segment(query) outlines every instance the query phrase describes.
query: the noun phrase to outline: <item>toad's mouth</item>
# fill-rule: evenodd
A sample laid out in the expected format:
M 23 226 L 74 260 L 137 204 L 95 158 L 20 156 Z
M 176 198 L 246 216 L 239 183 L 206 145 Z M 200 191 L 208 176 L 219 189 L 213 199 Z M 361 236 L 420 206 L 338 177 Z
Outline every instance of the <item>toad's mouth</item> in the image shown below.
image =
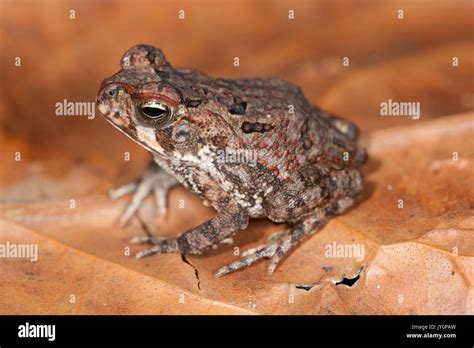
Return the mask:
M 115 128 L 132 140 L 150 152 L 155 153 L 153 152 L 157 152 L 151 148 L 148 144 L 144 143 L 130 134 L 126 127 L 121 126 L 117 124 L 107 117 L 103 115 L 107 122 L 109 123 Z

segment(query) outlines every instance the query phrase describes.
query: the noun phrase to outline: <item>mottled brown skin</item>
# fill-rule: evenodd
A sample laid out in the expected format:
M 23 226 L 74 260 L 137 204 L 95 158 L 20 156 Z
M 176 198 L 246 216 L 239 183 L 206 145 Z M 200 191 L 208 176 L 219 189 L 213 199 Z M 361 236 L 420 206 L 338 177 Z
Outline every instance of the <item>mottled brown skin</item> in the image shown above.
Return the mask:
M 308 235 L 316 231 L 330 218 L 343 212 L 355 202 L 363 187 L 363 180 L 359 168 L 367 159 L 366 151 L 357 143 L 358 131 L 355 125 L 313 107 L 305 98 L 300 88 L 277 78 L 231 80 L 209 77 L 195 70 L 175 69 L 171 67 L 160 50 L 149 45 L 138 45 L 127 51 L 122 59 L 122 70 L 102 83 L 97 99 L 100 112 L 112 124 L 150 152 L 154 160 L 142 182 L 149 177 L 148 186 L 140 191 L 140 183 L 122 192 L 135 192 L 133 206 L 126 215 L 128 220 L 143 198 L 154 188 L 166 200 L 166 191 L 178 182 L 202 198 L 218 212 L 216 217 L 174 238 L 142 237 L 134 240 L 139 243 L 148 242 L 154 245 L 139 253 L 138 257 L 157 253 L 176 252 L 187 254 L 197 254 L 227 239 L 238 231 L 246 228 L 249 218 L 266 217 L 275 222 L 286 222 L 288 227 L 272 236 L 267 244 L 244 252 L 241 259 L 216 271 L 218 276 L 246 267 L 261 258 L 271 258 L 270 274 L 289 249 Z M 218 161 L 219 151 L 246 151 L 256 155 L 256 165 Z

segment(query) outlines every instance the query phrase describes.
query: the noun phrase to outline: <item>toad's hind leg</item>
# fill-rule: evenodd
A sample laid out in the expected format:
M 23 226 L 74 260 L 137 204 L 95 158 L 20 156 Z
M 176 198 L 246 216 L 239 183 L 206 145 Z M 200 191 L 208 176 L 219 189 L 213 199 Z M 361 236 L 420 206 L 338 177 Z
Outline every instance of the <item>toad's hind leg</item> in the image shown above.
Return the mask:
M 215 272 L 215 276 L 222 276 L 248 266 L 261 259 L 267 258 L 271 259 L 268 269 L 269 274 L 273 273 L 278 264 L 288 251 L 307 236 L 320 230 L 329 219 L 343 212 L 353 205 L 362 188 L 362 179 L 360 175 L 357 171 L 342 171 L 332 176 L 333 186 L 331 194 L 326 204 L 306 214 L 298 219 L 288 223 L 288 228 L 282 231 L 276 233 L 270 237 L 270 241 L 264 245 L 244 251 L 241 259 L 221 268 Z
M 342 212 L 354 203 L 352 198 L 345 198 L 338 201 L 334 204 L 330 204 L 323 209 L 318 210 L 317 212 L 307 216 L 295 224 L 289 224 L 288 228 L 277 232 L 270 236 L 268 243 L 242 252 L 242 258 L 226 266 L 222 267 L 215 272 L 215 275 L 219 277 L 246 267 L 261 259 L 271 259 L 270 264 L 267 269 L 268 273 L 272 274 L 281 260 L 289 250 L 301 241 L 307 236 L 315 233 L 321 229 L 330 218 L 337 214 Z
M 268 273 L 273 273 L 278 263 L 283 257 L 289 249 L 295 245 L 307 234 L 316 232 L 327 220 L 323 214 L 315 214 L 304 219 L 300 222 L 292 226 L 291 225 L 283 231 L 279 231 L 270 236 L 268 243 L 264 245 L 244 251 L 241 259 L 219 269 L 214 274 L 219 277 L 249 266 L 260 259 L 271 258 L 271 262 L 268 268 Z

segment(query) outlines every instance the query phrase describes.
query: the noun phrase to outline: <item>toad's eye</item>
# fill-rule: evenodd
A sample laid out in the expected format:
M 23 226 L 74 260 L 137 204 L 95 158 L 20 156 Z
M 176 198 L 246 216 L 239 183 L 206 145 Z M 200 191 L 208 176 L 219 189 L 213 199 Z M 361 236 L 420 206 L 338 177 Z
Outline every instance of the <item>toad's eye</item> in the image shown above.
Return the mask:
M 161 118 L 170 114 L 170 108 L 165 105 L 155 101 L 149 101 L 151 102 L 146 102 L 140 105 L 139 108 L 142 114 L 148 118 L 151 119 L 157 119 Z
M 116 88 L 111 88 L 113 89 L 109 89 L 107 92 L 108 96 L 111 97 L 115 97 L 117 95 L 118 91 L 118 89 Z

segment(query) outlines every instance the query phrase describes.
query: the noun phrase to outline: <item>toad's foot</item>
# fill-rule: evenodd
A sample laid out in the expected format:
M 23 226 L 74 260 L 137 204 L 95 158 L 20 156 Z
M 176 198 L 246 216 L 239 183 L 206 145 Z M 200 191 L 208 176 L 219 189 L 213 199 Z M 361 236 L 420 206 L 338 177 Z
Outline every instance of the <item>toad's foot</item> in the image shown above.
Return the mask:
M 140 240 L 136 244 L 150 243 L 154 245 L 141 251 L 136 254 L 135 257 L 137 259 L 156 254 L 167 253 L 178 253 L 180 252 L 177 240 L 176 238 L 168 238 L 156 237 L 154 236 L 145 241 L 144 238 Z
M 136 245 L 140 245 L 147 244 L 156 245 L 158 244 L 166 238 L 158 236 L 152 235 L 148 235 L 148 234 L 144 236 L 142 235 L 133 237 L 130 241 L 131 244 Z
M 218 277 L 231 273 L 243 268 L 248 267 L 260 259 L 271 259 L 270 264 L 267 269 L 268 273 L 272 274 L 280 261 L 288 251 L 308 234 L 316 232 L 321 227 L 325 221 L 324 216 L 312 216 L 306 218 L 301 222 L 283 230 L 276 232 L 270 236 L 266 244 L 246 250 L 242 254 L 242 258 L 232 263 L 217 270 L 214 274 Z
M 133 182 L 109 191 L 109 194 L 112 199 L 117 199 L 131 193 L 132 197 L 131 201 L 121 216 L 120 223 L 122 226 L 126 225 L 137 211 L 144 200 L 150 193 L 154 193 L 159 215 L 165 214 L 167 209 L 167 194 L 170 188 L 177 184 L 176 180 L 165 172 L 152 161 L 143 176 Z

